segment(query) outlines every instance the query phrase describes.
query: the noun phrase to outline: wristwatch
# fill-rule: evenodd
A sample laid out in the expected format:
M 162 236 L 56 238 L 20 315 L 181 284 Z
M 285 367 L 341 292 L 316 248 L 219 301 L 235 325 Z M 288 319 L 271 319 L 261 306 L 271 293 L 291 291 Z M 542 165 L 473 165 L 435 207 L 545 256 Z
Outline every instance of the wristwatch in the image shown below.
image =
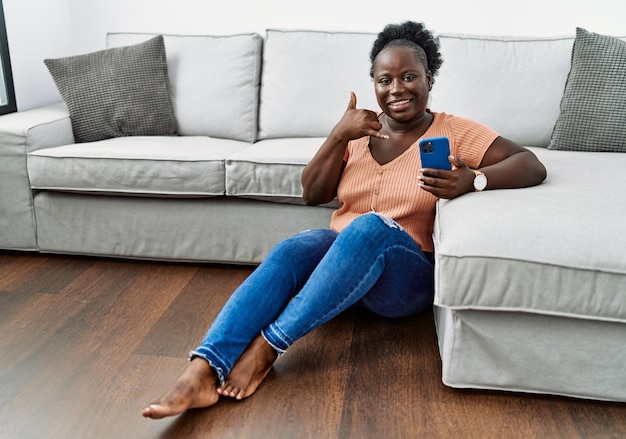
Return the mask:
M 486 188 L 487 184 L 487 179 L 484 173 L 481 172 L 477 170 L 473 170 L 474 174 L 475 172 L 475 177 L 473 183 L 474 187 L 476 191 L 482 191 Z

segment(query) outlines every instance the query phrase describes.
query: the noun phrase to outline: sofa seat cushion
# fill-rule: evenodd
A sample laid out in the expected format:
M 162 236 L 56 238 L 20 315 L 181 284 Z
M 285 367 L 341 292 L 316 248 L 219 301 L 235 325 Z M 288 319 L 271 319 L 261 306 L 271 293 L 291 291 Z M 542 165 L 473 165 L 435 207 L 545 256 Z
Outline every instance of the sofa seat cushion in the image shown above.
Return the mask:
M 161 137 L 123 137 L 88 143 L 76 144 L 38 150 L 28 155 L 28 171 L 33 189 L 85 192 L 178 196 L 219 196 L 225 193 L 224 161 L 226 157 L 246 148 L 250 144 L 243 142 L 205 137 L 189 137 L 165 136 Z
M 524 189 L 488 191 L 466 195 L 457 199 L 439 202 L 434 233 L 436 252 L 436 305 L 459 310 L 483 310 L 516 311 L 609 321 L 626 322 L 626 223 L 623 218 L 626 201 L 626 174 L 618 171 L 626 166 L 626 154 L 555 151 L 539 148 L 532 148 L 548 170 L 548 179 L 540 186 Z
M 232 196 L 245 197 L 292 204 L 303 204 L 302 195 L 301 173 L 303 169 L 319 149 L 325 138 L 292 138 L 290 139 L 272 139 L 260 141 L 230 156 L 226 161 L 226 194 Z

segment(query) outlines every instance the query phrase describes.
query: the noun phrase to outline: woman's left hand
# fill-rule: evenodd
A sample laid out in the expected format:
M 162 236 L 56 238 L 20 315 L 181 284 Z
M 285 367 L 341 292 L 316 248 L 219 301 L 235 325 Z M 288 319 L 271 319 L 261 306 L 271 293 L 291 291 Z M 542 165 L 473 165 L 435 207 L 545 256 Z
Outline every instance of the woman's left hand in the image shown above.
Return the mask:
M 447 170 L 428 168 L 421 169 L 418 177 L 419 185 L 421 188 L 440 198 L 448 199 L 452 199 L 469 192 L 474 191 L 473 183 L 475 174 L 463 160 L 450 155 L 448 158 L 452 166 L 452 170 Z

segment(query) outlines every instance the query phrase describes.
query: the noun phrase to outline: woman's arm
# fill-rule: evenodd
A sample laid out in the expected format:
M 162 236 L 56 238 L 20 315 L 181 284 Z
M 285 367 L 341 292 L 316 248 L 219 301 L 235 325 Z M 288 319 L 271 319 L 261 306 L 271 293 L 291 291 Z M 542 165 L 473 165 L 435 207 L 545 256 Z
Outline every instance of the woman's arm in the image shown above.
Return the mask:
M 547 176 L 546 169 L 532 152 L 512 141 L 499 136 L 489 147 L 482 160 L 478 170 L 484 173 L 487 178 L 487 190 L 492 189 L 517 188 L 533 186 L 541 183 Z M 450 161 L 453 166 L 453 171 L 430 169 L 424 169 L 419 178 L 421 187 L 438 197 L 450 199 L 457 197 L 466 193 L 474 191 L 473 183 L 475 175 L 463 160 L 450 156 Z
M 488 182 L 487 189 L 510 188 L 517 188 L 534 186 L 539 184 L 547 177 L 547 172 L 544 166 L 531 151 L 503 137 L 498 137 L 492 144 L 486 152 L 480 165 L 479 170 L 484 173 L 487 177 Z
M 340 136 L 333 133 L 334 129 L 310 162 L 305 167 L 302 174 L 303 198 L 306 204 L 311 205 L 317 205 L 326 203 L 331 201 L 335 198 L 340 177 L 345 165 L 343 159 L 348 142 L 348 140 Z
M 305 203 L 312 205 L 317 205 L 329 202 L 335 198 L 340 178 L 345 165 L 343 160 L 348 142 L 365 136 L 374 136 L 384 139 L 388 137 L 378 132 L 382 127 L 375 112 L 356 108 L 356 95 L 352 91 L 350 101 L 346 111 L 341 119 L 331 132 L 316 154 L 304 169 L 302 174 L 303 196 Z

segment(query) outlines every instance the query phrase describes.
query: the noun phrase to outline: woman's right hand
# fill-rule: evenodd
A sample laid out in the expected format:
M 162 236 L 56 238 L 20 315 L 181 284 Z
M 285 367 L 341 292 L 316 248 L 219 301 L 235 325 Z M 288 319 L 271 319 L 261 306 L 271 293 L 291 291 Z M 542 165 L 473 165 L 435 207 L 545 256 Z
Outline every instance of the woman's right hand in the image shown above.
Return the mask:
M 348 106 L 344 114 L 330 134 L 336 136 L 337 140 L 342 140 L 346 142 L 366 136 L 371 136 L 383 139 L 388 139 L 387 135 L 381 133 L 382 125 L 379 120 L 377 115 L 374 111 L 356 108 L 357 98 L 355 93 L 351 92 Z
M 366 136 L 373 136 L 383 139 L 389 138 L 380 132 L 382 126 L 375 112 L 368 110 L 356 108 L 356 94 L 352 91 L 347 109 L 313 158 L 304 169 L 302 174 L 303 198 L 306 203 L 312 205 L 324 204 L 331 201 L 335 198 L 340 178 L 345 164 L 344 160 L 346 148 L 350 140 L 354 140 Z

